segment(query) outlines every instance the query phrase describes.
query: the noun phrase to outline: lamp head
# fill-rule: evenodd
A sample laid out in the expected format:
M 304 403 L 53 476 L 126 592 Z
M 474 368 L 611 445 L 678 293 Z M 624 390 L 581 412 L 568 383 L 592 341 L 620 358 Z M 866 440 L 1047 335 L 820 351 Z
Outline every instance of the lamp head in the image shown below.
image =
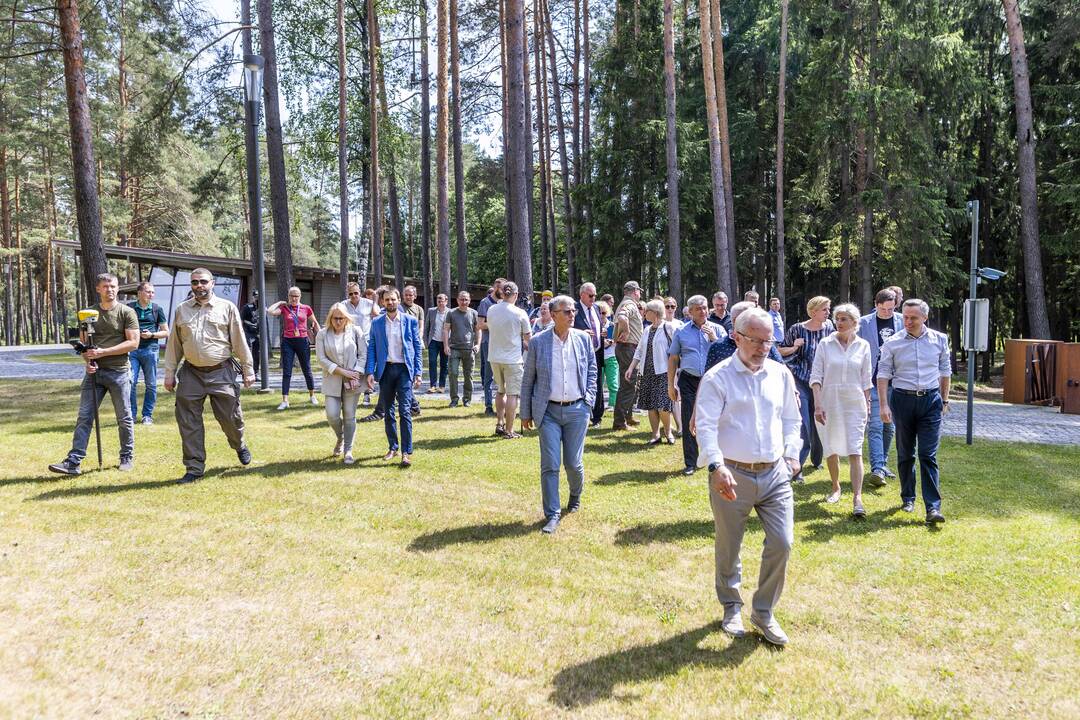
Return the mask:
M 248 101 L 259 103 L 261 98 L 263 81 L 264 59 L 259 55 L 245 55 L 243 61 L 243 65 L 245 97 Z
M 1008 272 L 988 267 L 981 267 L 976 270 L 979 277 L 989 281 L 995 281 L 999 280 L 1007 275 Z

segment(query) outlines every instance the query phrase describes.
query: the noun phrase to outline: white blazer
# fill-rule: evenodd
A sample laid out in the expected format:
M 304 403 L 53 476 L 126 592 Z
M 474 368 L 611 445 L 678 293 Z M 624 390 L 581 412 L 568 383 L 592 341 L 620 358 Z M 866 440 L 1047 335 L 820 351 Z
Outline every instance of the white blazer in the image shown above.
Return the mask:
M 339 356 L 333 341 L 328 339 L 328 334 L 334 332 L 328 328 L 321 328 L 316 338 L 316 353 L 318 361 L 323 370 L 322 394 L 339 398 L 343 393 L 344 378 L 333 372 L 339 367 L 358 371 L 363 375 L 365 370 L 368 342 L 368 333 L 358 325 L 352 323 L 344 333 L 344 355 Z
M 645 364 L 645 356 L 650 333 L 657 334 L 653 343 L 653 360 L 655 374 L 666 374 L 668 365 L 668 350 L 677 328 L 669 321 L 664 321 L 658 324 L 654 324 L 645 329 L 636 350 L 634 358 L 638 363 L 636 367 L 639 373 L 643 371 Z

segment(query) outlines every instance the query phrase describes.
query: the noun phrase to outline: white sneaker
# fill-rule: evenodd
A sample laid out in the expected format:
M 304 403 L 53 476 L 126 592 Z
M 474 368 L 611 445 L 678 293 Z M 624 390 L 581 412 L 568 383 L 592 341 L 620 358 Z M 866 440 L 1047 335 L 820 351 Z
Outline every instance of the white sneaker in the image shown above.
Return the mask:
M 319 404 L 317 397 L 318 396 L 312 395 L 310 397 L 310 404 L 314 406 L 318 406 Z
M 841 496 L 841 491 L 837 490 L 829 495 L 826 499 L 827 503 L 833 504 L 838 502 Z
M 351 451 L 345 453 L 343 461 L 345 465 L 350 465 L 354 463 L 354 459 Z
M 289 402 L 287 401 L 283 401 L 278 405 L 277 410 L 282 411 L 280 410 L 285 410 L 289 408 Z
M 153 420 L 151 416 L 144 416 L 140 422 L 144 425 L 151 425 L 153 424 Z

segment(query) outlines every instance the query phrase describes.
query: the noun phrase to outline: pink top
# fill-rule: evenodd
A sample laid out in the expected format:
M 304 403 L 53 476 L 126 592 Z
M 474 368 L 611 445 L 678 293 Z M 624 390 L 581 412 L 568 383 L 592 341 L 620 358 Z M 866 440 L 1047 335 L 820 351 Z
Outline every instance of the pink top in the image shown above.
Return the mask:
M 281 307 L 281 316 L 283 323 L 283 336 L 287 338 L 304 338 L 308 337 L 307 327 L 309 318 L 313 315 L 313 311 L 311 307 L 301 303 L 295 308 L 287 303 Z

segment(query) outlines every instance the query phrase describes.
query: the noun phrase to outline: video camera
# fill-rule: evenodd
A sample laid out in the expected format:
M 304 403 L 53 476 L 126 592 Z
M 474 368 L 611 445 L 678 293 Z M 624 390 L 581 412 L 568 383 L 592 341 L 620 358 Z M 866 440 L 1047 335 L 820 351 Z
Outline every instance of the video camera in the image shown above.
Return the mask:
M 99 311 L 91 309 L 79 310 L 77 315 L 79 323 L 78 327 L 74 332 L 74 337 L 69 339 L 69 343 L 73 348 L 77 354 L 83 354 L 87 351 L 96 347 L 94 340 L 94 335 L 96 331 L 96 323 L 99 318 Z M 85 334 L 87 339 L 85 343 L 81 340 L 80 334 Z

